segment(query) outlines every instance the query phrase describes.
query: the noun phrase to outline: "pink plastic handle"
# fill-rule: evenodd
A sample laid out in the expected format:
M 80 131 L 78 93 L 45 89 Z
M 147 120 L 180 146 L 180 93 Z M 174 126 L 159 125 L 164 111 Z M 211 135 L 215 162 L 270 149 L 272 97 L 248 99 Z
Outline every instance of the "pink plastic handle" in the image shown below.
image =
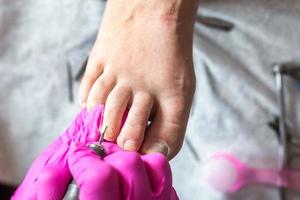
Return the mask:
M 289 188 L 300 191 L 300 170 L 292 170 L 286 169 L 279 171 L 276 169 L 258 169 L 250 167 L 243 163 L 237 158 L 233 155 L 228 153 L 218 153 L 211 157 L 208 161 L 205 174 L 206 174 L 206 179 L 209 184 L 216 189 L 225 192 L 233 193 L 246 186 L 252 183 L 256 183 L 272 185 L 272 186 Z M 224 177 L 224 174 L 228 175 Z M 218 178 L 223 177 L 223 179 Z

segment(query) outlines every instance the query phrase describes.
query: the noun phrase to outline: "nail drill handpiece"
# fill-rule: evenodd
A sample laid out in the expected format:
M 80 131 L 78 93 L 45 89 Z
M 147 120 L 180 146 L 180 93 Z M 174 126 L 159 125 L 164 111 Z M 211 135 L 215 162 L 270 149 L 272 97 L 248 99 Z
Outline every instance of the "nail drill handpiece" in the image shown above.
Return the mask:
M 102 132 L 98 143 L 89 144 L 88 147 L 97 153 L 100 157 L 102 159 L 105 157 L 106 153 L 104 148 L 102 144 L 102 143 L 104 139 L 105 133 L 107 129 L 107 125 Z M 74 180 L 72 180 L 72 181 L 69 185 L 66 192 L 64 197 L 63 200 L 78 200 L 79 198 L 79 188 L 76 184 Z

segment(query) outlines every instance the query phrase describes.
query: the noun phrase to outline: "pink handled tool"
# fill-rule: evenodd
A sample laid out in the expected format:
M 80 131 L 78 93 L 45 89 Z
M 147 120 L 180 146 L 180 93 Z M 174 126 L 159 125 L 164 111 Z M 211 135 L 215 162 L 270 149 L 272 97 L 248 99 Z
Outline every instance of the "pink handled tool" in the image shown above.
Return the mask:
M 276 169 L 257 169 L 250 167 L 243 163 L 237 158 L 235 156 L 228 153 L 220 153 L 216 154 L 208 160 L 204 167 L 203 172 L 204 177 L 208 184 L 218 191 L 231 193 L 237 191 L 243 187 L 248 185 L 252 183 L 257 183 L 266 184 L 278 187 L 290 188 L 296 190 L 300 191 L 300 171 L 296 170 L 287 170 L 289 169 L 279 171 Z

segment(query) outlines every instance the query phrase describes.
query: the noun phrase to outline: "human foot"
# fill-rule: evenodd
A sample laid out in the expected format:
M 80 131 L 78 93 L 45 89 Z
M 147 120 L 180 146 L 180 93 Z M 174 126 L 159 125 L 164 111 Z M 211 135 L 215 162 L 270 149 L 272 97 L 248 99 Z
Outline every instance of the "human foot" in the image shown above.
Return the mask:
M 169 159 L 176 155 L 181 147 L 187 123 L 195 87 L 195 77 L 192 59 L 192 41 L 193 25 L 196 11 L 197 3 L 191 0 L 187 3 L 176 0 L 163 1 L 159 0 L 147 1 L 136 0 L 130 3 L 119 0 L 108 1 L 101 27 L 96 41 L 90 55 L 87 67 L 80 89 L 80 101 L 90 109 L 99 104 L 105 104 L 105 110 L 103 124 L 111 128 L 107 131 L 106 139 L 112 141 L 116 140 L 120 147 L 132 151 L 140 150 L 144 153 L 155 152 L 161 152 L 167 155 Z M 120 129 L 122 117 L 127 107 L 129 111 L 128 117 L 122 129 Z M 152 123 L 147 126 L 148 119 Z

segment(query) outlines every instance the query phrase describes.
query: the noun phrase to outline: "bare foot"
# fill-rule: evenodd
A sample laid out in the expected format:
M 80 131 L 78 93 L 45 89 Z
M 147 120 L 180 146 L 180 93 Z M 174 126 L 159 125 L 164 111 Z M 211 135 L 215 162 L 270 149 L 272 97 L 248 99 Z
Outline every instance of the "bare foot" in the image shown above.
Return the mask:
M 181 148 L 187 123 L 195 87 L 195 77 L 192 58 L 192 44 L 193 26 L 197 5 L 196 1 L 167 0 L 163 1 L 159 0 L 145 1 L 139 0 L 129 1 L 116 0 L 108 1 L 101 27 L 95 44 L 90 54 L 86 72 L 83 78 L 80 90 L 80 97 L 81 103 L 91 109 L 99 104 L 106 104 L 103 124 L 110 127 L 105 138 L 112 141 L 117 141 L 118 145 L 126 150 L 133 151 L 141 150 L 142 153 L 161 152 L 167 155 L 169 159 L 175 156 Z M 121 120 L 126 108 L 129 108 L 128 118 L 120 131 Z M 152 124 L 146 128 L 148 119 Z

